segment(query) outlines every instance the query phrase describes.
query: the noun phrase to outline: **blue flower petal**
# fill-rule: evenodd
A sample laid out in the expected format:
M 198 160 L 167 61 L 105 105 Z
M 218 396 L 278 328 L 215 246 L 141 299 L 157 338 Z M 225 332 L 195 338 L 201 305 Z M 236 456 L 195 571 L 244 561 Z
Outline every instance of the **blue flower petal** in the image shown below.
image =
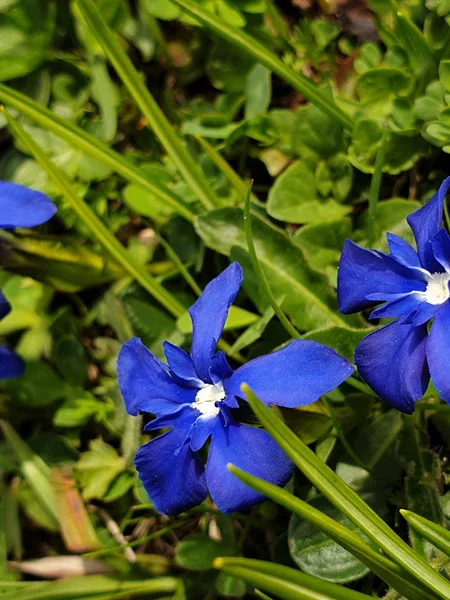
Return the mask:
M 442 266 L 446 270 L 450 272 L 450 237 L 445 229 L 441 229 L 434 238 L 431 243 L 432 247 L 433 254 L 435 258 Z
M 211 362 L 210 373 L 213 383 L 217 383 L 221 382 L 226 379 L 231 375 L 233 371 L 229 365 L 224 351 L 219 351 L 212 357 Z
M 10 182 L 0 181 L 0 228 L 4 229 L 33 227 L 47 222 L 56 212 L 56 207 L 48 196 L 40 192 L 21 185 Z
M 384 305 L 377 308 L 370 314 L 370 319 L 378 318 L 405 317 L 418 310 L 421 304 L 425 302 L 418 294 L 412 293 L 408 294 L 393 294 Z
M 168 515 L 175 515 L 199 504 L 205 500 L 207 493 L 204 467 L 198 455 L 192 451 L 187 440 L 187 432 L 186 427 L 175 426 L 173 429 L 140 447 L 136 455 L 135 464 L 142 482 L 155 508 L 161 513 Z
M 21 376 L 25 370 L 25 366 L 23 360 L 14 352 L 4 347 L 0 347 L 0 379 L 5 379 L 17 377 Z
M 243 397 L 244 395 L 240 388 L 243 383 L 248 384 L 252 390 L 264 403 L 288 407 L 304 406 L 312 403 L 325 393 L 330 391 L 336 387 L 352 374 L 353 369 L 349 362 L 339 355 L 332 349 L 313 341 L 295 340 L 283 348 L 272 353 L 252 360 L 237 369 L 224 385 L 227 394 Z
M 179 404 L 192 402 L 192 391 L 180 387 L 170 376 L 167 371 L 167 367 L 148 350 L 138 338 L 133 338 L 122 346 L 118 359 L 117 368 L 119 385 L 125 402 L 127 412 L 131 415 L 136 415 L 142 412 L 153 413 L 158 416 L 176 412 L 179 408 Z
M 415 238 L 421 263 L 424 268 L 431 272 L 441 272 L 442 270 L 433 255 L 432 245 L 432 241 L 441 227 L 445 197 L 450 186 L 450 177 L 444 180 L 436 194 L 422 207 L 408 216 L 407 221 L 413 231 Z
M 11 310 L 11 306 L 6 298 L 2 292 L 0 292 L 0 320 L 7 316 Z
M 182 425 L 187 423 L 189 427 L 195 422 L 199 415 L 199 411 L 193 408 L 191 404 L 176 404 L 174 407 L 174 411 L 169 414 L 163 414 L 147 423 L 144 428 L 145 431 L 154 431 L 159 429 Z M 194 403 L 194 396 L 193 401 Z
M 174 345 L 167 341 L 166 340 L 163 344 L 164 351 L 172 377 L 178 383 L 185 386 L 198 389 L 200 387 L 201 383 L 196 373 L 194 365 L 190 356 L 182 349 Z
M 421 325 L 426 323 L 435 316 L 442 306 L 438 304 L 433 305 L 427 302 L 422 302 L 417 308 L 415 312 L 412 316 L 411 322 L 415 325 Z
M 406 413 L 412 413 L 414 409 L 414 402 L 425 393 L 429 380 L 429 375 L 425 353 L 427 334 L 426 325 L 416 326 L 394 322 L 370 334 L 360 342 L 355 351 L 355 362 L 360 374 L 364 379 L 377 394 L 396 408 Z
M 391 256 L 401 264 L 408 267 L 421 267 L 420 261 L 417 252 L 404 240 L 395 234 L 387 233 L 386 235 Z
M 373 306 L 374 301 L 367 298 L 376 292 L 380 299 L 386 294 L 403 294 L 423 288 L 423 274 L 416 269 L 410 269 L 399 263 L 391 256 L 375 251 L 361 248 L 349 240 L 345 240 L 339 265 L 338 276 L 338 303 L 340 312 L 346 314 L 360 311 Z
M 204 445 L 209 437 L 212 433 L 216 423 L 221 418 L 218 416 L 204 415 L 200 415 L 192 426 L 189 434 L 190 440 L 190 446 L 193 451 L 199 451 Z
M 201 296 L 189 310 L 193 325 L 193 330 L 191 354 L 199 378 L 206 383 L 212 383 L 210 372 L 211 362 L 216 346 L 224 327 L 229 309 L 237 294 L 243 279 L 242 269 L 236 261 L 226 269 L 206 286 Z
M 290 478 L 292 471 L 292 463 L 267 432 L 256 428 L 232 422 L 225 428 L 219 422 L 215 428 L 212 437 L 208 460 L 206 466 L 206 477 L 209 491 L 213 500 L 222 512 L 229 513 L 245 509 L 264 500 L 263 496 L 242 483 L 227 469 L 227 464 L 230 463 L 259 478 L 279 486 L 284 486 Z
M 450 302 L 448 301 L 440 305 L 440 309 L 436 316 L 432 325 L 426 347 L 426 353 L 431 376 L 433 383 L 441 398 L 450 404 L 450 379 L 449 375 L 450 355 L 450 338 L 449 334 L 450 328 Z

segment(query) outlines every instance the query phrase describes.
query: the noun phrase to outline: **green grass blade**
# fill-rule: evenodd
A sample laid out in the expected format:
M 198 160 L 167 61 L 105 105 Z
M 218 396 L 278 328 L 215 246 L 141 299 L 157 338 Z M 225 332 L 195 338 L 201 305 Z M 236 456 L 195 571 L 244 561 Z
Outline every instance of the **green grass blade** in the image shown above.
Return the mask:
M 253 240 L 250 207 L 250 193 L 251 187 L 249 186 L 247 190 L 244 207 L 244 228 L 249 254 L 255 274 L 266 297 L 287 333 L 293 338 L 300 338 L 300 335 L 288 319 L 279 305 L 271 289 L 266 276 L 259 262 Z
M 386 147 L 387 131 L 384 129 L 379 149 L 377 153 L 374 170 L 369 190 L 368 205 L 367 235 L 369 248 L 372 246 L 377 234 L 376 232 L 377 226 L 377 206 L 382 177 L 382 172 L 386 151 Z
M 184 312 L 184 307 L 159 283 L 150 275 L 146 271 L 144 267 L 134 261 L 135 260 L 85 202 L 78 195 L 66 177 L 44 153 L 18 122 L 13 119 L 5 112 L 9 125 L 15 137 L 27 147 L 41 166 L 60 189 L 68 203 L 91 231 L 97 239 L 118 263 L 122 265 L 129 275 L 134 279 L 173 315 L 178 316 Z
M 200 136 L 193 136 L 208 157 L 213 163 L 222 173 L 227 180 L 239 195 L 245 198 L 248 189 L 248 185 L 236 172 L 231 166 L 209 142 Z M 260 206 L 263 203 L 251 192 L 251 201 Z
M 51 470 L 37 454 L 35 454 L 16 432 L 12 426 L 6 421 L 0 421 L 0 428 L 5 438 L 7 443 L 18 462 L 23 476 L 26 480 L 41 505 L 57 529 L 59 524 L 56 496 L 50 481 Z
M 179 582 L 176 578 L 164 577 L 147 580 L 124 581 L 114 577 L 98 575 L 81 577 L 73 577 L 49 583 L 41 583 L 31 584 L 24 589 L 11 591 L 0 596 L 2 600 L 84 600 L 92 597 L 96 598 L 100 595 L 105 598 L 114 598 L 119 594 L 127 593 L 127 597 L 133 597 L 146 596 L 152 594 L 163 594 L 174 593 L 179 587 Z
M 233 576 L 243 579 L 251 585 L 265 590 L 285 600 L 367 600 L 371 597 L 351 589 L 328 582 L 294 569 L 273 563 L 257 560 L 241 558 L 219 558 L 214 561 L 213 566 Z
M 307 503 L 281 488 L 249 474 L 234 466 L 229 464 L 230 471 L 237 476 L 240 481 L 298 515 L 302 519 L 310 523 L 321 530 L 337 543 L 357 558 L 388 584 L 410 600 L 433 600 L 437 597 L 428 593 L 418 587 L 408 579 L 408 574 L 400 566 L 381 554 L 374 548 L 353 532 L 333 519 Z
M 167 188 L 160 184 L 156 185 L 146 178 L 137 167 L 94 136 L 54 113 L 18 91 L 0 83 L 0 101 L 15 109 L 44 128 L 113 170 L 130 183 L 134 183 L 142 187 L 165 203 L 172 207 L 179 215 L 192 222 L 195 215 L 189 207 Z
M 400 510 L 401 513 L 410 526 L 414 530 L 423 537 L 430 542 L 446 555 L 450 557 L 450 531 L 415 513 L 407 510 Z
M 240 29 L 231 26 L 221 19 L 192 0 L 169 0 L 175 4 L 183 8 L 187 14 L 197 20 L 215 34 L 238 47 L 244 52 L 252 56 L 259 62 L 307 98 L 313 104 L 334 120 L 342 125 L 349 132 L 353 126 L 353 119 L 339 107 L 328 97 L 320 92 L 315 84 L 304 75 L 296 73 L 286 65 L 273 53 L 266 49 L 264 45 Z
M 101 45 L 107 57 L 148 121 L 150 126 L 172 159 L 179 172 L 207 210 L 220 206 L 220 202 L 216 197 L 203 173 L 183 144 L 146 86 L 143 77 L 137 71 L 125 52 L 118 43 L 117 39 L 105 21 L 100 11 L 93 0 L 77 0 L 76 5 L 92 33 Z
M 344 514 L 380 548 L 393 560 L 423 585 L 444 600 L 450 600 L 450 582 L 445 579 L 416 554 L 380 517 L 307 446 L 266 406 L 254 395 L 248 386 L 244 384 L 242 388 L 254 412 L 262 424 L 278 444 L 311 482 L 334 506 Z

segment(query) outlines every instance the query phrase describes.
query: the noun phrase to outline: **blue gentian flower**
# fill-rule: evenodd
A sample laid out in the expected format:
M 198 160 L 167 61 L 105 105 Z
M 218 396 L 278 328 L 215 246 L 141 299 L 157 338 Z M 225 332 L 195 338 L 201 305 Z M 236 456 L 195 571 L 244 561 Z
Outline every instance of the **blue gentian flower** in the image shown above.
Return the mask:
M 445 197 L 450 186 L 450 178 L 447 178 L 430 201 L 406 218 L 416 240 L 417 251 L 398 236 L 388 233 L 389 254 L 374 250 L 363 249 L 349 240 L 345 242 L 338 270 L 338 296 L 339 308 L 342 313 L 354 313 L 384 302 L 370 314 L 370 318 L 387 318 L 394 317 L 394 321 L 368 335 L 356 348 L 355 363 L 361 375 L 377 394 L 398 409 L 406 413 L 413 413 L 414 402 L 425 393 L 431 376 L 436 389 L 444 400 L 450 404 L 450 238 L 446 230 L 441 227 Z M 427 323 L 434 318 L 430 328 Z
M 145 430 L 171 429 L 142 446 L 137 452 L 135 463 L 144 486 L 155 508 L 163 514 L 176 514 L 204 501 L 208 491 L 220 510 L 226 514 L 243 509 L 263 500 L 262 496 L 244 485 L 227 470 L 227 464 L 231 463 L 252 474 L 280 486 L 286 484 L 291 474 L 291 463 L 266 431 L 236 421 L 234 409 L 240 407 L 236 398 L 242 398 L 241 386 L 245 381 L 265 403 L 291 408 L 310 404 L 345 380 L 352 372 L 352 366 L 333 350 L 312 341 L 294 341 L 281 349 L 253 360 L 233 371 L 230 367 L 223 352 L 216 352 L 216 347 L 223 330 L 229 309 L 242 284 L 242 269 L 238 263 L 233 263 L 208 285 L 189 311 L 193 325 L 191 355 L 168 342 L 163 343 L 168 365 L 161 362 L 135 337 L 122 346 L 118 361 L 118 375 L 121 391 L 129 414 L 152 413 L 157 417 L 146 426 Z M 206 468 L 198 453 L 211 438 Z
M 36 226 L 46 222 L 55 214 L 56 208 L 50 199 L 44 194 L 21 185 L 0 180 L 0 229 L 27 228 Z M 4 347 L 0 347 L 0 379 L 16 377 L 23 373 L 24 367 L 22 359 L 15 353 Z M 0 321 L 8 314 L 11 308 L 5 296 L 0 291 Z

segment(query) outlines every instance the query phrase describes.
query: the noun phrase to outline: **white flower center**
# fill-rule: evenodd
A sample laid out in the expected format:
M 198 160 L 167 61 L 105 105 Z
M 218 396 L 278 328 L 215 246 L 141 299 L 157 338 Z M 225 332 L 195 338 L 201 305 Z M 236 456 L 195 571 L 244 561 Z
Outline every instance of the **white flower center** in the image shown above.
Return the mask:
M 197 393 L 195 400 L 195 402 L 191 405 L 198 410 L 204 415 L 215 416 L 219 414 L 220 408 L 215 403 L 222 401 L 226 395 L 223 385 L 220 381 L 218 384 L 203 384 L 203 386 Z
M 448 300 L 450 296 L 449 284 L 450 278 L 450 273 L 434 273 L 429 276 L 426 289 L 423 293 L 425 301 L 434 305 L 441 304 Z

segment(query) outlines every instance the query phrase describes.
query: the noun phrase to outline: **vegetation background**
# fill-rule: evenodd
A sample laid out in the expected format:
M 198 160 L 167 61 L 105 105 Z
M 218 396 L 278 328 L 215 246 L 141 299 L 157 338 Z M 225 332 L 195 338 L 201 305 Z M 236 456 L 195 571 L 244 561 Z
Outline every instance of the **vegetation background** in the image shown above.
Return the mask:
M 172 519 L 155 513 L 136 475 L 132 458 L 142 440 L 140 419 L 127 417 L 117 385 L 115 363 L 121 344 L 135 334 L 161 359 L 164 339 L 189 348 L 190 326 L 187 310 L 205 284 L 234 259 L 245 269 L 244 287 L 229 317 L 222 343 L 234 365 L 274 349 L 290 339 L 266 297 L 249 255 L 242 210 L 250 179 L 253 243 L 274 297 L 303 338 L 328 344 L 352 361 L 355 346 L 377 323 L 338 314 L 335 294 L 337 266 L 343 242 L 347 236 L 363 246 L 385 250 L 387 230 L 413 242 L 404 218 L 430 197 L 450 171 L 450 4 L 449 0 L 290 1 L 251 0 L 0 0 L 0 101 L 8 110 L 0 114 L 0 177 L 45 191 L 58 206 L 57 217 L 37 231 L 2 232 L 0 239 L 1 287 L 14 309 L 0 324 L 0 335 L 27 360 L 25 376 L 2 382 L 0 400 L 0 596 L 3 600 L 150 597 L 195 598 L 254 597 L 255 586 L 286 598 L 400 598 L 373 570 L 304 519 L 268 500 L 248 513 L 224 517 L 209 503 Z M 447 491 L 450 412 L 431 389 L 411 418 L 389 408 L 357 376 L 311 407 L 279 413 L 294 432 L 411 545 L 419 556 L 446 572 L 449 559 L 405 523 L 398 510 L 405 507 L 446 528 L 450 522 L 450 495 Z M 258 565 L 259 580 L 213 559 L 220 557 L 244 557 L 289 566 L 318 578 L 321 597 L 265 585 Z M 354 532 L 358 528 L 298 471 L 288 490 Z M 346 588 L 320 588 L 320 579 Z M 240 418 L 253 419 L 248 407 Z

